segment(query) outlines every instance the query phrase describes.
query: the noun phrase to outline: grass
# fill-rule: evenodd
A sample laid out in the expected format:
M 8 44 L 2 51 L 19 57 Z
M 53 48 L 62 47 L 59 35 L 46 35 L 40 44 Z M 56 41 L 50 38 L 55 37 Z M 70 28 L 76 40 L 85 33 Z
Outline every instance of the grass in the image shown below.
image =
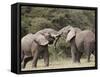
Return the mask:
M 37 67 L 38 68 L 32 68 L 32 61 L 29 61 L 27 64 L 25 69 L 22 69 L 22 71 L 33 70 L 38 70 L 49 69 L 53 69 L 66 68 L 72 68 L 85 67 L 91 67 L 95 66 L 95 61 L 94 57 L 91 57 L 91 62 L 87 62 L 87 59 L 85 58 L 81 58 L 81 63 L 73 63 L 71 58 L 61 59 L 61 58 L 57 60 L 50 60 L 49 65 L 49 67 L 45 67 L 44 64 L 44 63 L 43 59 L 38 60 Z

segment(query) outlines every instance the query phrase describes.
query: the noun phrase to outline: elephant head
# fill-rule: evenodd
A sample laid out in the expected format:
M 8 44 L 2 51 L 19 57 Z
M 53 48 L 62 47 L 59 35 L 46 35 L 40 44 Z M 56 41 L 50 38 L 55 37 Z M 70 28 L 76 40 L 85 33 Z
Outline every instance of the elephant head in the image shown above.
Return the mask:
M 40 45 L 53 44 L 54 46 L 54 48 L 56 48 L 56 44 L 55 44 L 58 40 L 60 37 L 62 35 L 55 30 L 50 28 L 47 28 L 43 29 L 37 32 L 36 38 L 37 36 L 36 41 L 39 42 Z
M 51 41 L 55 40 L 53 39 L 55 38 L 51 37 L 51 35 L 47 33 L 43 34 L 42 33 L 38 33 L 38 35 L 36 32 L 34 41 L 38 43 L 40 45 L 44 46 L 50 43 L 51 43 Z
M 66 42 L 68 42 L 72 40 L 76 35 L 78 33 L 82 30 L 81 29 L 74 27 L 73 27 L 69 25 L 69 26 L 63 28 L 58 32 L 63 34 L 61 35 L 64 36 L 66 38 Z
M 80 31 L 81 33 L 81 29 L 74 27 L 75 28 L 71 27 L 68 32 L 66 39 L 66 42 L 68 42 L 72 40 Z
M 59 39 L 60 35 L 61 34 L 57 34 L 59 33 L 55 30 L 50 28 L 45 28 L 47 29 L 43 29 L 39 31 L 35 34 L 35 40 L 39 45 L 43 45 L 44 46 L 48 44 L 53 44 L 54 46 L 56 45 L 52 43 L 56 43 L 54 42 L 57 41 Z

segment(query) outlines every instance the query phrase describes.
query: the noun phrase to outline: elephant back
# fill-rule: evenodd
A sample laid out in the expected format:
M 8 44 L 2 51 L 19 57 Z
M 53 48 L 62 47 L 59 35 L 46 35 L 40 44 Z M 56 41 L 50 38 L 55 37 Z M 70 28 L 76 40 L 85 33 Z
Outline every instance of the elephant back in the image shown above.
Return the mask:
M 30 50 L 32 42 L 34 39 L 34 34 L 30 33 L 26 35 L 21 39 L 21 45 L 22 51 L 27 51 L 28 52 Z
M 77 34 L 81 32 L 82 30 L 76 27 L 74 28 L 75 30 L 76 35 Z
M 84 30 L 83 33 L 84 33 L 84 37 L 88 37 L 86 38 L 83 39 L 87 41 L 85 42 L 91 42 L 95 41 L 95 34 L 90 30 Z
M 80 31 L 82 32 L 78 33 L 75 39 L 76 44 L 79 49 L 79 45 L 80 47 L 83 43 L 83 46 L 85 44 L 86 45 L 91 43 L 95 43 L 95 34 L 90 30 L 83 30 L 85 31 Z
M 51 35 L 52 36 L 57 35 L 58 32 L 55 30 L 50 28 L 46 28 L 44 29 L 39 31 L 36 33 L 41 33 L 45 34 L 46 33 L 50 33 Z

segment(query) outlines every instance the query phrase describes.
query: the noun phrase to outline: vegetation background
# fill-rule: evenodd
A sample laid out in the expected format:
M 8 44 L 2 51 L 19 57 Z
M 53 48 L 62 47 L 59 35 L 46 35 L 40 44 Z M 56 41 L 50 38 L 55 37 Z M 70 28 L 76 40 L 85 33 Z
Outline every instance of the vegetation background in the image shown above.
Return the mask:
M 93 10 L 88 10 L 76 9 L 72 9 L 56 8 L 40 7 L 34 7 L 26 6 L 22 6 L 21 9 L 21 33 L 22 37 L 28 33 L 33 32 L 31 33 L 35 33 L 40 30 L 46 28 L 52 28 L 58 31 L 59 30 L 64 27 L 68 25 L 70 25 L 76 27 L 77 27 L 83 30 L 86 29 L 91 29 L 94 33 L 95 31 L 95 11 Z M 71 57 L 70 51 L 70 47 L 69 44 L 66 44 L 64 38 L 60 38 L 59 42 L 57 44 L 57 50 L 55 50 L 51 44 L 49 47 L 49 52 L 51 57 L 49 58 L 52 60 L 66 58 Z M 85 57 L 84 54 L 83 57 Z

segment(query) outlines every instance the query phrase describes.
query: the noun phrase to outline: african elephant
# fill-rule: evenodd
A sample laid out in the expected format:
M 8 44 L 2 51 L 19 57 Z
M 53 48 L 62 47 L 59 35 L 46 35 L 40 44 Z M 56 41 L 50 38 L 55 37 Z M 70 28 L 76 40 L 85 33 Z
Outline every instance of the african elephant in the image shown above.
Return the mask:
M 66 44 L 68 41 L 71 45 L 71 53 L 73 62 L 77 62 L 80 63 L 80 59 L 83 53 L 86 53 L 88 58 L 88 63 L 90 60 L 90 56 L 91 54 L 95 54 L 95 34 L 90 30 L 82 30 L 76 27 L 73 27 L 69 25 L 69 26 L 63 28 L 59 31 L 60 35 L 62 32 L 64 37 L 65 35 L 66 40 Z
M 22 68 L 25 68 L 26 64 L 29 60 L 32 60 L 32 67 L 37 67 L 37 63 L 38 59 L 41 55 L 43 55 L 45 66 L 49 66 L 49 55 L 48 48 L 48 44 L 53 44 L 54 40 L 58 38 L 60 35 L 59 33 L 59 35 L 56 33 L 58 32 L 53 29 L 46 28 L 48 29 L 44 29 L 39 31 L 34 34 L 30 33 L 24 36 L 21 40 L 21 56 L 22 64 Z

